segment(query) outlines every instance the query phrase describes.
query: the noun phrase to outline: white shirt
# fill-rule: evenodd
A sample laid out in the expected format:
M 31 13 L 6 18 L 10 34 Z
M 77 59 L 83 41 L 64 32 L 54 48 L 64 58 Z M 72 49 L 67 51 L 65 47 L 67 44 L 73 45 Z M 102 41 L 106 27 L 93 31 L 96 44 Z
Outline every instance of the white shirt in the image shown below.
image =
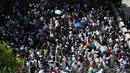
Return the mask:
M 41 61 L 38 61 L 38 64 L 39 68 L 43 68 L 42 67 Z
M 50 37 L 54 37 L 53 33 L 50 33 Z
M 30 61 L 29 61 L 26 63 L 27 67 L 30 67 Z
M 99 35 L 99 32 L 100 31 L 96 30 L 96 35 Z
M 109 25 L 112 25 L 113 21 L 111 20 L 109 20 Z
M 109 41 L 110 43 L 113 42 L 112 38 L 110 38 Z
M 67 73 L 62 70 L 60 72 L 61 73 Z
M 72 46 L 71 48 L 71 52 L 74 52 L 74 47 Z

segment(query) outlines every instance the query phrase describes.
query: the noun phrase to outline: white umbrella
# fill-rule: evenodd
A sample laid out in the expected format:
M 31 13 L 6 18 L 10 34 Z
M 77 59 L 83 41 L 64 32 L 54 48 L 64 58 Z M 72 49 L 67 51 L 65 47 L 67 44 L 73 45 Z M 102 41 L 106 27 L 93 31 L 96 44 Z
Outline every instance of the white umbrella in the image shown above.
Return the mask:
M 44 73 L 44 70 L 41 70 L 37 73 Z
M 55 14 L 60 15 L 62 14 L 62 11 L 61 10 L 57 10 L 56 9 Z
M 103 53 L 103 52 L 107 52 L 108 51 L 108 47 L 106 46 L 102 46 L 98 49 Z

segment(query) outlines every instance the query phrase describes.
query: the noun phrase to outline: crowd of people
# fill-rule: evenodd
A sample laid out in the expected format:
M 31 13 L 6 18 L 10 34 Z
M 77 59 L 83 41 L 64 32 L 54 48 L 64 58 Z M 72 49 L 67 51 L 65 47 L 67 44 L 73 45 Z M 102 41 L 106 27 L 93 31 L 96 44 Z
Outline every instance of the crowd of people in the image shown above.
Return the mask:
M 9 46 L 12 48 L 12 52 L 16 55 L 19 54 L 19 57 L 25 59 L 24 68 L 23 68 L 26 73 L 31 72 L 31 73 L 35 73 L 36 71 L 40 73 L 74 73 L 109 73 L 113 71 L 118 73 L 122 70 L 129 68 L 130 58 L 130 51 L 119 28 L 115 22 L 113 14 L 110 7 L 109 6 L 108 2 L 103 3 L 99 3 L 97 0 L 93 0 L 85 1 L 81 4 L 79 3 L 72 5 L 64 2 L 54 1 L 56 0 L 42 1 L 42 0 L 34 3 L 32 2 L 28 4 L 22 8 L 19 9 L 19 3 L 15 3 L 17 4 L 13 7 L 13 14 L 8 16 L 4 15 L 2 15 L 6 18 L 6 22 L 7 22 L 4 26 L 0 26 L 0 40 L 1 42 L 6 41 L 4 42 L 9 42 Z M 60 14 L 56 14 L 55 11 L 59 9 L 62 13 Z M 82 25 L 78 27 L 74 26 L 76 23 Z

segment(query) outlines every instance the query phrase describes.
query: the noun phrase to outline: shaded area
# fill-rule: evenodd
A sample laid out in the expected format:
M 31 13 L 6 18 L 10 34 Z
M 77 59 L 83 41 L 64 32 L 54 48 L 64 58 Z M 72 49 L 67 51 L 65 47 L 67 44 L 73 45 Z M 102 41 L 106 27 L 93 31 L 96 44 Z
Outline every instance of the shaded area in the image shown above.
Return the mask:
M 126 15 L 130 16 L 130 6 L 129 6 L 124 3 L 121 5 L 121 7 L 122 9 L 125 14 Z
M 119 2 L 115 3 L 117 2 L 113 2 L 116 0 L 114 0 L 112 1 L 118 11 L 120 16 L 121 16 L 122 20 L 125 24 L 127 27 L 127 29 L 130 29 L 130 21 L 129 23 L 130 19 L 130 1 L 128 0 L 122 0 L 122 1 L 119 5 Z
M 130 21 L 130 6 L 129 3 L 130 3 L 130 1 L 127 2 L 127 0 L 123 1 L 122 4 L 120 7 L 121 7 L 121 11 L 120 12 L 122 12 L 122 15 L 121 15 L 124 20 L 124 23 L 127 25 L 127 29 L 130 29 L 130 22 L 129 21 Z M 127 3 L 126 2 L 127 2 Z
M 15 2 L 17 0 L 0 0 L 0 5 L 6 4 L 8 2 Z
M 5 19 L 4 15 L 8 15 L 12 13 L 12 9 L 14 4 L 16 0 L 3 0 L 5 1 L 1 0 L 0 3 L 0 23 L 1 25 L 5 23 L 6 19 Z

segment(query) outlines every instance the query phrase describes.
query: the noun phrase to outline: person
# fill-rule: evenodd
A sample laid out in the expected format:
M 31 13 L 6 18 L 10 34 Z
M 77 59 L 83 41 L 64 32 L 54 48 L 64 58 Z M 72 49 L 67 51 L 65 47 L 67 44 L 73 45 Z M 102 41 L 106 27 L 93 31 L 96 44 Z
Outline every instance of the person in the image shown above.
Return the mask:
M 122 0 L 119 0 L 119 5 L 122 5 Z
M 127 17 L 127 28 L 130 29 L 130 17 Z
M 39 0 L 39 1 L 35 3 L 33 2 L 29 2 L 28 8 L 25 7 L 26 10 L 24 16 L 15 5 L 13 10 L 17 11 L 13 14 L 13 19 L 11 15 L 7 16 L 6 24 L 2 27 L 0 29 L 0 35 L 1 33 L 0 38 L 2 38 L 2 41 L 7 41 L 9 42 L 9 46 L 11 45 L 12 50 L 14 54 L 21 54 L 19 55 L 27 60 L 26 62 L 25 60 L 27 70 L 30 70 L 32 73 L 37 70 L 38 72 L 48 71 L 52 73 L 60 73 L 58 72 L 64 73 L 65 71 L 69 71 L 75 73 L 79 73 L 87 70 L 88 68 L 88 72 L 99 72 L 97 73 L 107 72 L 107 69 L 111 69 L 115 63 L 119 63 L 118 64 L 119 67 L 125 69 L 125 67 L 128 61 L 127 56 L 129 59 L 129 55 L 124 51 L 128 50 L 128 48 L 124 46 L 126 45 L 127 46 L 121 33 L 117 33 L 121 30 L 119 28 L 115 23 L 115 19 L 114 19 L 108 4 L 107 2 L 103 4 L 97 3 L 98 2 L 94 3 L 96 1 L 94 0 L 86 2 L 84 2 L 82 6 L 78 3 L 74 5 L 71 5 L 67 3 L 63 3 L 59 4 L 54 1 L 46 1 L 42 2 Z M 55 14 L 55 10 L 57 10 L 58 9 L 62 11 L 62 15 L 59 15 Z M 75 27 L 74 24 L 77 23 L 81 23 L 82 27 Z M 23 56 L 23 53 L 25 53 L 25 56 Z M 121 59 L 122 57 L 123 61 L 122 63 Z M 94 5 L 96 6 L 98 7 L 94 7 Z M 122 40 L 120 39 L 123 38 Z

